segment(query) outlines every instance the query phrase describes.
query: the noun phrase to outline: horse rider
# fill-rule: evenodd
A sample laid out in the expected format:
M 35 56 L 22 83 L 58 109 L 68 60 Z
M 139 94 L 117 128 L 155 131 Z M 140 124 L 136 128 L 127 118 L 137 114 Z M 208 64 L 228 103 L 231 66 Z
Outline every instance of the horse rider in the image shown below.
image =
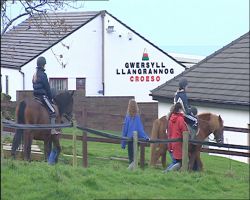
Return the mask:
M 175 94 L 174 100 L 174 104 L 177 104 L 175 103 L 180 102 L 183 108 L 186 123 L 188 124 L 191 129 L 192 132 L 195 133 L 196 133 L 198 128 L 198 124 L 196 114 L 197 116 L 197 110 L 195 107 L 191 107 L 188 102 L 188 98 L 186 93 L 188 85 L 188 83 L 187 79 L 183 78 L 179 81 L 179 87 Z
M 52 105 L 52 95 L 50 86 L 48 80 L 47 75 L 45 72 L 46 59 L 42 56 L 37 59 L 37 65 L 36 72 L 33 76 L 32 82 L 33 84 L 33 95 L 37 98 L 46 106 L 48 111 L 49 111 L 49 115 L 51 124 L 55 124 L 56 115 L 54 107 Z M 54 129 L 52 129 L 52 132 L 56 130 Z

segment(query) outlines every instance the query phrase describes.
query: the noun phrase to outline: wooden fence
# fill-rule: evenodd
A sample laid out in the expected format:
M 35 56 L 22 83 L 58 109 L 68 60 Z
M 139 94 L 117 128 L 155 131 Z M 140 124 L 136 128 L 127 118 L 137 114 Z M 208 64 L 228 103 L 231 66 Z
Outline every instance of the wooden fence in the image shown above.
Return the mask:
M 92 129 L 77 127 L 83 130 L 83 132 L 82 136 L 79 136 L 64 134 L 61 135 L 61 139 L 78 140 L 82 141 L 82 151 L 83 157 L 82 166 L 86 168 L 87 166 L 88 168 L 88 142 L 98 142 L 107 143 L 120 144 L 121 142 L 121 137 L 112 135 L 111 136 L 115 138 L 104 138 L 109 135 L 109 134 L 98 131 L 94 131 L 94 133 L 96 133 L 104 137 L 88 137 L 86 133 L 94 130 Z M 202 152 L 215 153 L 220 154 L 231 155 L 247 157 L 249 158 L 250 157 L 249 146 L 233 145 L 234 144 L 229 145 L 231 149 L 232 148 L 239 149 L 242 147 L 248 147 L 248 152 L 243 152 L 227 150 L 211 149 L 202 147 Z M 140 155 L 139 159 L 140 161 L 140 167 L 144 169 L 145 163 L 145 148 L 150 146 L 150 143 L 144 142 L 143 143 L 139 142 L 139 147 Z M 224 131 L 229 131 L 241 133 L 248 133 L 249 135 L 249 128 L 224 127 Z M 20 125 L 16 125 L 16 128 L 22 128 L 24 129 L 31 128 L 36 129 L 39 127 L 23 125 L 20 127 Z M 3 127 L 8 128 L 13 130 L 15 126 L 14 127 L 14 123 L 12 123 L 11 127 L 3 124 Z M 52 125 L 43 125 L 42 128 L 48 127 L 52 129 Z M 223 146 L 227 146 L 226 144 Z M 55 128 L 58 128 L 58 124 L 57 127 Z M 183 144 L 184 146 L 187 145 Z M 170 142 L 168 141 L 169 142 L 165 142 L 166 143 Z M 217 145 L 212 145 L 215 146 Z

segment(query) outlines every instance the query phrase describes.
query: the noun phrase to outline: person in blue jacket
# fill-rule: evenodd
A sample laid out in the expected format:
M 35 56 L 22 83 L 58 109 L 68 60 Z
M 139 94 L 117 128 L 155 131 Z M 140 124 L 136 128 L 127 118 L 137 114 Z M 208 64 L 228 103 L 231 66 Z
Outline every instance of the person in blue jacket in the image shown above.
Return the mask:
M 139 109 L 136 101 L 134 100 L 136 99 L 130 99 L 128 105 L 127 113 L 124 120 L 122 131 L 122 136 L 124 137 L 133 138 L 133 132 L 136 131 L 137 131 L 138 135 L 138 138 L 141 138 L 146 140 L 150 140 L 150 139 L 144 130 L 139 113 Z M 123 141 L 121 143 L 122 150 L 126 148 L 126 143 L 128 143 L 128 151 L 129 163 L 130 165 L 133 161 L 133 141 L 127 141 L 129 142 Z
M 185 114 L 185 120 L 186 122 L 192 129 L 197 130 L 197 125 L 198 127 L 197 120 L 197 116 L 196 118 L 197 113 L 197 109 L 195 107 L 191 107 L 188 102 L 188 98 L 186 92 L 188 86 L 188 82 L 187 79 L 183 78 L 179 81 L 179 87 L 176 93 L 175 92 L 174 103 L 175 104 L 178 102 L 180 102 L 183 108 L 183 110 Z
M 52 95 L 50 86 L 48 80 L 47 75 L 45 72 L 46 59 L 42 56 L 37 59 L 37 65 L 36 72 L 33 76 L 32 82 L 33 84 L 33 93 L 34 97 L 39 98 L 42 103 L 46 106 L 49 113 L 51 124 L 55 124 L 56 115 L 54 107 L 52 105 Z M 57 132 L 55 130 L 55 129 L 52 129 L 52 134 Z

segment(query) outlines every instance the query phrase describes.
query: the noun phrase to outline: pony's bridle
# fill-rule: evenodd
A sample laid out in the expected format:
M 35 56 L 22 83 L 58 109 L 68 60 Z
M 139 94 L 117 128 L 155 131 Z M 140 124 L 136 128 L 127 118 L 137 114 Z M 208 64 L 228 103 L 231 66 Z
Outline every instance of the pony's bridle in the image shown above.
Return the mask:
M 217 133 L 216 135 L 214 130 L 213 132 L 212 132 L 214 136 L 214 139 L 209 138 L 209 140 L 213 141 L 217 141 L 215 142 L 222 144 L 224 140 L 223 135 L 223 133 L 221 133 L 222 132 L 224 131 L 222 129 L 221 131 L 219 134 L 219 138 Z

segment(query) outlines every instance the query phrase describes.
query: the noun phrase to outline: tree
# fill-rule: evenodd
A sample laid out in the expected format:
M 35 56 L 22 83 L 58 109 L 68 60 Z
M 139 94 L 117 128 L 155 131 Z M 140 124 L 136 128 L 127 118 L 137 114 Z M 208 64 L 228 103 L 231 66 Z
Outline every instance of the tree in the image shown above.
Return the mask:
M 6 31 L 10 29 L 13 25 L 14 24 L 21 19 L 24 19 L 37 13 L 44 14 L 45 14 L 49 11 L 53 11 L 62 10 L 68 8 L 74 8 L 76 9 L 82 7 L 84 1 L 79 1 L 75 0 L 71 1 L 57 0 L 52 1 L 50 0 L 1 0 L 1 36 L 6 33 Z M 13 7 L 19 7 L 20 12 L 15 14 L 14 16 L 10 16 L 10 12 Z
M 69 25 L 65 24 L 63 19 L 57 19 L 51 23 L 49 22 L 49 18 L 47 14 L 49 12 L 53 12 L 63 10 L 70 8 L 77 9 L 83 7 L 83 1 L 79 1 L 75 0 L 71 1 L 57 0 L 52 1 L 50 0 L 1 0 L 1 38 L 11 29 L 15 31 L 15 25 L 24 20 L 30 17 L 30 19 L 35 15 L 39 14 L 42 19 L 42 17 L 46 20 L 48 20 L 48 24 L 51 28 L 50 29 L 50 33 L 42 26 L 40 21 L 30 20 L 32 22 L 27 30 L 33 28 L 38 29 L 41 34 L 49 40 L 52 35 L 60 38 L 60 33 L 65 32 L 70 29 Z M 67 64 L 64 60 L 64 56 L 62 52 L 54 52 L 51 47 L 51 50 L 60 65 L 65 68 Z M 9 49 L 15 50 L 17 48 L 12 44 L 8 44 Z M 62 46 L 69 50 L 70 46 L 61 42 Z M 13 10 L 15 11 L 13 17 Z M 19 10 L 19 12 L 16 11 Z

